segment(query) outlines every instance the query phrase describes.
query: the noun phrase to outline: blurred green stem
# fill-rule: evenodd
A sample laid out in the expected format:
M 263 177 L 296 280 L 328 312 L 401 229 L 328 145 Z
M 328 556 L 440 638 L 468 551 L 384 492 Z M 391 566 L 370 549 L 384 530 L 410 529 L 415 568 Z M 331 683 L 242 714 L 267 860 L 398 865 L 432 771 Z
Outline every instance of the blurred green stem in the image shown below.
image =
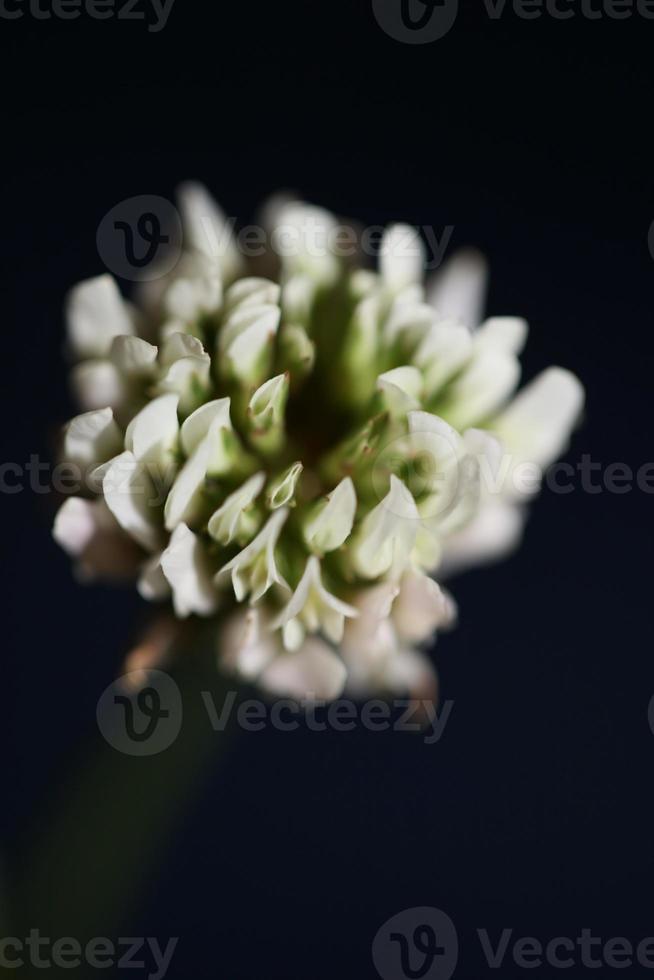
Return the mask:
M 42 812 L 27 855 L 14 879 L 14 917 L 17 927 L 27 934 L 31 928 L 39 928 L 44 936 L 73 936 L 82 941 L 97 936 L 114 936 L 143 894 L 144 886 L 154 875 L 179 817 L 201 788 L 210 767 L 219 762 L 229 738 L 228 731 L 214 732 L 201 695 L 206 690 L 220 706 L 230 685 L 216 670 L 215 655 L 196 643 L 193 651 L 185 649 L 170 672 L 183 698 L 183 723 L 177 740 L 162 753 L 144 758 L 122 755 L 97 736 L 90 752 L 61 788 L 59 799 Z

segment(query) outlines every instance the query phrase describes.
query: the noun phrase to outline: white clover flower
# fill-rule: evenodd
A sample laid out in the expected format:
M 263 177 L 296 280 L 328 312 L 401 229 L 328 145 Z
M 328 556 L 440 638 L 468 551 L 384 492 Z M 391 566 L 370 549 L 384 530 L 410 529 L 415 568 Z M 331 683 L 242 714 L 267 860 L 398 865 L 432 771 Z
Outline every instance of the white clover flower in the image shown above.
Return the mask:
M 381 245 L 378 271 L 356 268 L 340 259 L 333 248 L 338 224 L 325 210 L 278 198 L 264 210 L 274 250 L 266 279 L 240 257 L 232 227 L 204 188 L 192 183 L 179 191 L 185 249 L 175 271 L 141 286 L 138 309 L 123 300 L 111 276 L 103 275 L 74 287 L 67 300 L 68 347 L 75 360 L 72 381 L 83 410 L 64 430 L 62 456 L 80 471 L 83 495 L 67 499 L 55 519 L 54 534 L 83 578 L 132 578 L 147 601 L 171 603 L 176 617 L 202 616 L 215 625 L 219 664 L 273 694 L 333 699 L 344 689 L 436 695 L 435 672 L 422 648 L 457 617 L 454 602 L 433 577 L 506 553 L 520 538 L 526 499 L 538 487 L 538 475 L 563 450 L 583 405 L 583 389 L 573 374 L 552 367 L 514 396 L 528 326 L 519 318 L 497 317 L 481 322 L 487 275 L 484 260 L 473 252 L 457 255 L 427 284 L 423 283 L 424 249 L 415 229 L 401 224 L 388 229 Z M 519 478 L 527 465 L 537 473 L 525 489 Z

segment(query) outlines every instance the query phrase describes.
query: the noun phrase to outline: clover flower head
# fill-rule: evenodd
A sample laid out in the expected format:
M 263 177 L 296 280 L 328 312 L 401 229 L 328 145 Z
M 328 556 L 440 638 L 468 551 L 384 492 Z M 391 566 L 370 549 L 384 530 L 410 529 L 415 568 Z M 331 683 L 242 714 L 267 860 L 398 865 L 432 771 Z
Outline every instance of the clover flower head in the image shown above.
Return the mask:
M 171 604 L 177 618 L 206 617 L 214 624 L 220 666 L 275 693 L 334 698 L 344 689 L 434 693 L 436 677 L 423 649 L 437 630 L 453 626 L 455 603 L 433 577 L 505 554 L 520 538 L 526 504 L 509 477 L 522 462 L 546 467 L 562 451 L 582 408 L 583 391 L 576 377 L 561 368 L 549 368 L 516 395 L 527 326 L 519 317 L 495 317 L 480 323 L 487 275 L 483 258 L 469 251 L 455 256 L 430 280 L 424 281 L 425 254 L 417 231 L 397 224 L 385 232 L 376 271 L 343 260 L 332 247 L 336 219 L 321 209 L 279 197 L 264 209 L 273 248 L 264 270 L 248 268 L 225 217 L 204 188 L 191 184 L 179 189 L 185 248 L 175 270 L 143 287 L 135 307 L 123 299 L 114 280 L 105 274 L 74 287 L 67 300 L 68 345 L 74 359 L 71 385 L 84 410 L 64 430 L 61 455 L 84 472 L 83 494 L 66 499 L 55 520 L 54 535 L 85 578 L 132 577 L 145 600 Z

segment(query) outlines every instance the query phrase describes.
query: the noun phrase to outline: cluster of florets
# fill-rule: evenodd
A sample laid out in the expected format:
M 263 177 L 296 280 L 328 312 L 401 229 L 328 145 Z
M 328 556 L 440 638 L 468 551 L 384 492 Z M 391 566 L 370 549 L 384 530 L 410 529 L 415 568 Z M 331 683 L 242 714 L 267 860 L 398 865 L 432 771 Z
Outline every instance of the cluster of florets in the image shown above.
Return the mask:
M 66 307 L 75 392 L 85 411 L 65 427 L 62 456 L 84 472 L 84 493 L 66 500 L 56 518 L 54 534 L 85 577 L 133 576 L 146 600 L 171 603 L 177 617 L 212 617 L 221 665 L 275 692 L 333 698 L 343 690 L 432 691 L 435 674 L 421 647 L 455 619 L 454 602 L 432 577 L 506 552 L 520 537 L 524 508 L 510 475 L 522 463 L 545 466 L 560 453 L 584 399 L 579 381 L 566 371 L 550 368 L 514 398 L 520 375 L 518 356 L 527 335 L 524 320 L 502 316 L 479 324 L 485 277 L 484 260 L 469 253 L 454 257 L 425 289 L 423 248 L 415 229 L 393 225 L 383 237 L 377 271 L 351 267 L 326 248 L 320 255 L 308 248 L 302 232 L 308 220 L 328 231 L 336 219 L 322 210 L 289 201 L 268 209 L 270 221 L 296 230 L 296 246 L 266 278 L 246 269 L 222 213 L 202 188 L 190 184 L 179 194 L 186 248 L 174 271 L 152 281 L 133 308 L 107 274 L 73 288 Z

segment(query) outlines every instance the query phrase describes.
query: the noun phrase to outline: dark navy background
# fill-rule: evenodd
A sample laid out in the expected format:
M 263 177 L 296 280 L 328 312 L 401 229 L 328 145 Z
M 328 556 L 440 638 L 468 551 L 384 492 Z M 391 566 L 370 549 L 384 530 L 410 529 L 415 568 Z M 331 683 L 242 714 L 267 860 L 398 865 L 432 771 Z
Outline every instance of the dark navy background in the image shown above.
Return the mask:
M 178 0 L 165 30 L 153 35 L 139 22 L 0 20 L 4 150 L 1 216 L 4 458 L 23 464 L 32 452 L 50 457 L 57 425 L 73 413 L 62 355 L 62 298 L 70 284 L 102 271 L 94 240 L 99 221 L 114 204 L 137 193 L 170 196 L 180 179 L 205 180 L 228 213 L 250 221 L 264 196 L 283 186 L 367 224 L 395 220 L 455 227 L 450 248 L 475 243 L 489 255 L 492 271 L 489 311 L 527 316 L 532 334 L 524 359 L 526 378 L 554 362 L 572 368 L 587 385 L 587 417 L 567 457 L 638 466 L 652 459 L 652 260 L 646 239 L 654 216 L 652 131 L 654 21 L 520 20 L 510 12 L 491 22 L 477 1 L 468 5 L 447 37 L 427 46 L 401 45 L 381 32 L 368 2 L 211 4 Z M 638 492 L 589 495 L 578 490 L 566 497 L 545 493 L 534 506 L 523 549 L 503 566 L 470 574 L 451 585 L 461 608 L 461 626 L 436 649 L 444 698 L 456 702 L 443 740 L 431 747 L 406 734 L 244 733 L 221 755 L 217 736 L 191 801 L 182 810 L 142 891 L 127 887 L 120 931 L 107 921 L 106 935 L 180 936 L 169 977 L 295 980 L 375 977 L 370 946 L 381 923 L 406 907 L 436 906 L 452 916 L 462 945 L 457 978 L 488 977 L 474 933 L 478 927 L 539 937 L 577 936 L 585 926 L 604 938 L 653 936 L 654 743 L 646 713 L 654 688 L 651 549 L 654 496 Z M 67 559 L 49 538 L 55 500 L 26 491 L 2 498 L 4 791 L 2 811 L 10 892 L 31 887 L 21 877 L 38 838 L 49 833 L 71 785 L 100 748 L 94 709 L 144 616 L 143 604 L 130 593 L 76 586 Z M 56 906 L 64 892 L 92 896 L 99 879 L 91 861 L 83 873 L 59 844 L 60 866 L 38 884 L 40 902 Z M 97 836 L 97 850 L 119 866 L 127 858 L 108 830 Z M 69 838 L 71 856 L 99 814 L 80 811 Z M 104 808 L 122 810 L 120 766 L 106 782 Z M 140 795 L 141 816 L 154 830 L 163 822 L 156 796 Z M 42 920 L 24 908 L 6 928 L 21 936 Z M 525 974 L 507 963 L 501 977 Z

